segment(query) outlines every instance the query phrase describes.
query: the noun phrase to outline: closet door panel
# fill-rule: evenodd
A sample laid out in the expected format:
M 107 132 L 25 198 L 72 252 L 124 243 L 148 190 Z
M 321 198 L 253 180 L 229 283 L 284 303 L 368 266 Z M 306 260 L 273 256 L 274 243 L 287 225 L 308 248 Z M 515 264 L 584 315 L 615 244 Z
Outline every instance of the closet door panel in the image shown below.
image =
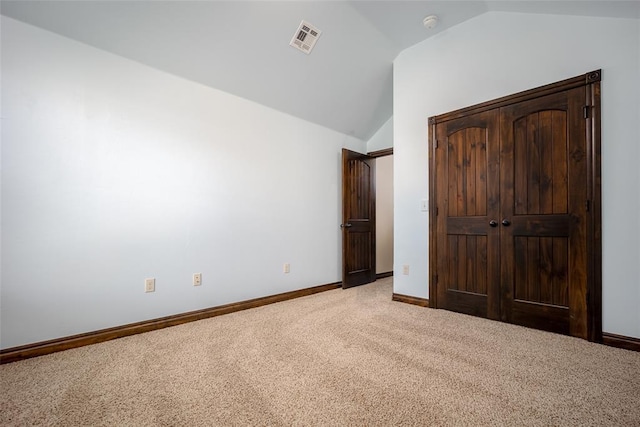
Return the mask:
M 438 212 L 436 221 L 437 233 L 437 249 L 440 255 L 437 260 L 438 278 L 438 306 L 463 313 L 499 319 L 499 228 L 490 225 L 491 220 L 497 221 L 499 210 L 499 192 L 498 148 L 499 126 L 498 111 L 494 110 L 438 124 L 436 131 L 438 142 L 436 153 L 436 166 L 440 172 L 436 178 Z
M 501 316 L 505 321 L 567 334 L 582 336 L 582 328 L 573 317 L 583 309 L 586 280 L 585 234 L 586 214 L 586 137 L 582 107 L 584 103 L 584 90 L 580 88 L 501 108 L 501 253 L 501 279 L 502 283 Z

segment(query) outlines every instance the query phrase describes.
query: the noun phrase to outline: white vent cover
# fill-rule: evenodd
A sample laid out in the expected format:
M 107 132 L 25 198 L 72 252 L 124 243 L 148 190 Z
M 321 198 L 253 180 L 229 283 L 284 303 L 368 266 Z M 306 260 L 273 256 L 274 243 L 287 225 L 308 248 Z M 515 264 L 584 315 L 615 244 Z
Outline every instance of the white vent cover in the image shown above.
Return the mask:
M 293 37 L 289 45 L 298 49 L 307 54 L 309 54 L 313 48 L 317 40 L 322 32 L 307 22 L 303 20 L 300 24 Z

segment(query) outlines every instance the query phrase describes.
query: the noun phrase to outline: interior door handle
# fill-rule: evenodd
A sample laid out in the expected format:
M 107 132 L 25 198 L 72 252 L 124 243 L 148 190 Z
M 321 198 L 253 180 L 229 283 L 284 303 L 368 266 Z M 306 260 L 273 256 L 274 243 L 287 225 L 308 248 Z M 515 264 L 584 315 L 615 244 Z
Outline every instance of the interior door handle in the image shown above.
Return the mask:
M 496 227 L 498 224 L 499 223 L 495 220 L 491 220 L 489 223 L 490 226 L 492 227 Z
M 340 227 L 343 228 L 348 228 L 352 227 L 352 224 L 348 223 L 344 224 L 341 224 Z
M 511 224 L 509 220 L 505 219 L 502 220 L 502 225 L 505 226 L 509 226 Z

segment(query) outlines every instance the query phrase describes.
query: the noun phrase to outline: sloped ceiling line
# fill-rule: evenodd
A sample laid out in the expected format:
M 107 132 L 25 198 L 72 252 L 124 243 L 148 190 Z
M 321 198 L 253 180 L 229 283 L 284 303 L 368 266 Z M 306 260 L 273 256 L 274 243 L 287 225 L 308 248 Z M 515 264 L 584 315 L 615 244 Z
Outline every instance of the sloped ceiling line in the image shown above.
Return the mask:
M 161 70 L 239 96 L 348 135 L 367 140 L 392 116 L 392 62 L 401 51 L 451 27 L 488 11 L 500 11 L 623 17 L 640 17 L 640 2 L 630 1 L 305 1 L 23 1 L 3 0 L 0 4 L 0 12 L 4 15 Z M 321 28 L 323 33 L 311 55 L 305 55 L 289 46 L 293 32 L 303 18 Z M 421 19 L 430 14 L 438 15 L 441 23 L 434 30 L 425 30 Z M 300 99 L 314 101 L 301 104 Z

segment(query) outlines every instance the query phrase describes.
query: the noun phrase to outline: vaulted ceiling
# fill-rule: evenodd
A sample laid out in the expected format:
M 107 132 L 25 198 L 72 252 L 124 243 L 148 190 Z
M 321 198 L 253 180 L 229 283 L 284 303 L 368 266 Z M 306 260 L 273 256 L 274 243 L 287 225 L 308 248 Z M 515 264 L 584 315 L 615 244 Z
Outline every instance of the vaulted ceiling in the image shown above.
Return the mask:
M 369 139 L 393 114 L 392 91 L 392 66 L 394 58 L 403 50 L 444 30 L 488 11 L 500 11 L 635 18 L 640 18 L 640 2 L 636 1 L 283 1 L 56 1 L 1 1 L 0 10 L 2 14 L 184 78 L 251 100 L 283 112 L 365 140 Z M 309 56 L 288 45 L 302 19 L 323 31 L 314 49 Z M 440 19 L 436 28 L 427 31 L 422 22 L 424 17 L 435 13 Z

